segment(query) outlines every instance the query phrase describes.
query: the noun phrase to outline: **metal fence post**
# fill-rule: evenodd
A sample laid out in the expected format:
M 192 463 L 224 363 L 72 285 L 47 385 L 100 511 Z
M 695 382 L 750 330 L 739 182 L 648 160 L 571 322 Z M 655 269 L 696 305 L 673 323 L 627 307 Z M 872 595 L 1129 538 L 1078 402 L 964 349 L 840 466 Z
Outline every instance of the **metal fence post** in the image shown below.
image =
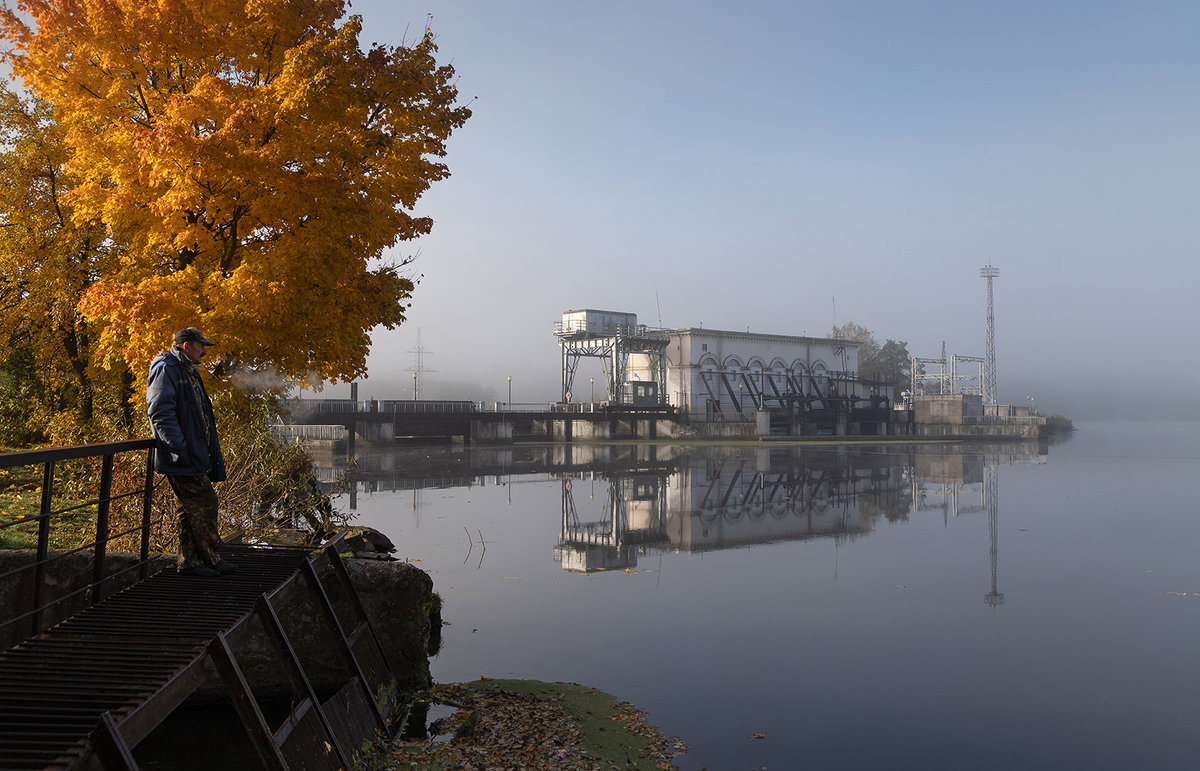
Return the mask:
M 43 597 L 43 588 L 45 580 L 45 565 L 48 557 L 50 514 L 52 501 L 54 460 L 47 460 L 43 466 L 43 479 L 39 515 L 37 553 L 34 575 L 34 591 L 33 606 L 35 610 L 31 617 L 32 627 L 31 635 L 35 636 L 41 632 Z
M 97 520 L 93 570 L 92 603 L 98 603 L 103 597 L 102 583 L 105 576 L 105 561 L 109 527 L 110 501 L 114 459 L 114 455 L 110 452 L 103 455 L 100 486 L 97 504 Z
M 139 578 L 144 580 L 148 575 L 149 546 L 150 534 L 150 524 L 154 487 L 154 466 L 155 450 L 153 446 L 147 449 L 145 478 L 143 490 L 141 531 L 140 542 L 140 555 Z

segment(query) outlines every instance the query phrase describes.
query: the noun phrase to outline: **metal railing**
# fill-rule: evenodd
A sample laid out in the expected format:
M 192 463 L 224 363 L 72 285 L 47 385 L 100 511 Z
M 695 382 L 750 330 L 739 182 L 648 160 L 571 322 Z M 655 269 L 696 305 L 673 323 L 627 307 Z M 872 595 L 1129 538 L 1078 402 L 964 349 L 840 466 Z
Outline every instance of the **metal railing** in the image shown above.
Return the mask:
M 293 405 L 297 414 L 322 413 L 465 413 L 474 411 L 477 403 L 469 401 L 394 400 L 309 399 L 311 400 L 297 400 Z
M 41 449 L 0 454 L 0 469 L 41 466 L 40 504 L 36 515 L 0 514 L 0 532 L 28 532 L 30 523 L 36 521 L 36 554 L 33 562 L 0 573 L 0 582 L 15 583 L 32 575 L 32 593 L 24 608 L 14 605 L 0 620 L 0 639 L 9 636 L 17 624 L 27 620 L 31 637 L 43 630 L 43 620 L 48 611 L 70 601 L 86 605 L 95 604 L 105 597 L 106 588 L 116 579 L 136 569 L 140 578 L 145 578 L 148 572 L 152 508 L 154 440 L 147 438 L 110 443 Z M 56 463 L 99 458 L 101 465 L 97 491 L 94 498 L 55 507 Z M 47 595 L 47 570 L 52 564 L 90 550 L 92 557 L 91 582 L 50 599 Z M 90 541 L 68 549 L 50 550 L 52 527 L 71 515 L 91 509 L 95 509 L 95 522 Z M 145 451 L 145 469 L 142 483 L 133 489 L 114 494 L 112 490 L 115 460 L 118 455 Z M 108 573 L 105 559 L 110 542 L 140 531 L 140 558 L 130 566 Z M 114 502 L 140 499 L 141 509 L 140 524 L 114 533 L 110 531 L 110 515 Z M 0 498 L 8 491 L 0 490 Z
M 327 425 L 316 425 L 310 424 L 298 425 L 274 424 L 269 427 L 271 434 L 277 438 L 290 442 L 300 440 L 329 441 L 346 441 L 349 430 L 341 424 Z
M 1047 420 L 1043 417 L 1037 416 L 976 416 L 972 417 L 962 417 L 962 425 L 1041 425 Z

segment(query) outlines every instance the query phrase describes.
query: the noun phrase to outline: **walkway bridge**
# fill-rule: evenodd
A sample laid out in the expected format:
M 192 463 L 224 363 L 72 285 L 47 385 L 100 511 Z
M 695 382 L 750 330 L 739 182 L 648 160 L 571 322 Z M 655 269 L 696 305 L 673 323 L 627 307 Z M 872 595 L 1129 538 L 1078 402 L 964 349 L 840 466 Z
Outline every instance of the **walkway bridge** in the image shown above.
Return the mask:
M 677 419 L 676 410 L 667 405 L 636 406 L 592 402 L 576 403 L 533 403 L 519 404 L 500 402 L 327 399 L 295 399 L 288 403 L 288 425 L 342 425 L 348 430 L 347 439 L 351 452 L 355 438 L 384 443 L 407 440 L 430 441 L 460 438 L 467 443 L 513 440 L 569 440 L 573 438 L 657 438 L 660 421 Z
M 138 769 L 138 744 L 202 687 L 228 699 L 244 726 L 244 737 L 222 736 L 203 763 L 210 767 L 335 769 L 352 767 L 356 750 L 377 732 L 387 735 L 402 710 L 393 675 L 338 555 L 340 536 L 315 551 L 227 544 L 222 551 L 240 570 L 218 578 L 185 577 L 171 565 L 157 569 L 149 551 L 151 529 L 163 523 L 152 515 L 154 442 L 148 440 L 0 454 L 0 539 L 10 546 L 24 538 L 35 546 L 20 552 L 7 551 L 0 567 L 0 643 L 0 769 Z M 12 478 L 37 466 L 41 471 L 36 514 L 19 512 L 23 485 Z M 93 496 L 80 501 L 78 484 L 97 463 L 99 472 Z M 51 550 L 76 532 L 82 518 L 90 527 L 84 543 Z M 55 464 L 72 464 L 71 485 L 56 485 Z M 140 554 L 115 555 L 110 547 L 132 541 L 140 544 Z M 74 582 L 71 561 L 90 563 L 85 578 Z M 232 760 L 240 746 L 247 758 Z M 57 497 L 72 497 L 56 508 Z

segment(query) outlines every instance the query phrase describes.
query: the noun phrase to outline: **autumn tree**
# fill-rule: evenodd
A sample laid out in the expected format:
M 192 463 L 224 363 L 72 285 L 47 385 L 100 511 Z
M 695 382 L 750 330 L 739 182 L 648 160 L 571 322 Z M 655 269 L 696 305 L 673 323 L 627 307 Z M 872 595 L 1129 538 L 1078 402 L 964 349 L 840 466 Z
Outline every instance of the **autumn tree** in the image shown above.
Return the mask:
M 121 246 L 85 291 L 78 309 L 99 334 L 91 341 L 106 366 L 128 366 L 141 373 L 178 327 L 197 325 L 219 342 L 224 367 L 272 368 L 287 377 L 355 378 L 363 374 L 372 327 L 403 322 L 413 284 L 404 274 L 404 260 L 386 259 L 389 247 L 429 232 L 432 222 L 411 212 L 430 184 L 449 175 L 442 158 L 448 137 L 471 113 L 458 102 L 452 68 L 436 65 L 434 36 L 427 30 L 413 45 L 359 47 L 360 17 L 345 17 L 343 0 L 21 0 L 0 12 L 0 31 L 9 43 L 3 59 L 30 90 L 51 106 L 69 151 L 63 168 L 77 183 L 65 196 L 77 228 L 103 228 L 108 242 Z
M 37 441 L 52 438 L 71 440 L 88 433 L 98 399 L 117 409 L 109 411 L 129 420 L 119 405 L 127 404 L 128 371 L 123 367 L 108 373 L 92 365 L 93 329 L 77 310 L 80 300 L 113 253 L 103 228 L 94 223 L 76 221 L 67 200 L 76 180 L 63 170 L 69 151 L 47 103 L 22 96 L 0 86 L 0 238 L 0 342 L 4 351 L 4 386 L 0 393 L 4 437 L 8 442 Z

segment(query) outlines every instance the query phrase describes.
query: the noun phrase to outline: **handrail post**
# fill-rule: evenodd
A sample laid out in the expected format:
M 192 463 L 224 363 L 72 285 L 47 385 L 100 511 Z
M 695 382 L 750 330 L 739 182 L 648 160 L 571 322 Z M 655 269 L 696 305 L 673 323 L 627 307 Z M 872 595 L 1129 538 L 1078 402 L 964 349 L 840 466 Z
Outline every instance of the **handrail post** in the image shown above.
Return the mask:
M 152 445 L 147 451 L 145 480 L 143 490 L 142 513 L 140 549 L 139 579 L 145 579 L 148 575 L 149 557 L 150 524 L 154 486 L 154 467 L 155 449 Z
M 109 533 L 109 519 L 111 487 L 113 471 L 114 456 L 111 452 L 103 455 L 99 494 L 97 502 L 97 521 L 94 554 L 92 596 L 91 602 L 95 604 L 101 600 L 103 595 L 102 584 L 105 574 L 105 568 L 104 564 Z
M 49 523 L 52 500 L 54 460 L 48 460 L 43 465 L 43 479 L 39 512 L 37 552 L 34 575 L 34 594 L 32 606 L 35 610 L 31 617 L 32 627 L 31 635 L 35 636 L 41 633 L 43 589 L 45 578 L 45 565 L 48 558 L 49 534 Z

